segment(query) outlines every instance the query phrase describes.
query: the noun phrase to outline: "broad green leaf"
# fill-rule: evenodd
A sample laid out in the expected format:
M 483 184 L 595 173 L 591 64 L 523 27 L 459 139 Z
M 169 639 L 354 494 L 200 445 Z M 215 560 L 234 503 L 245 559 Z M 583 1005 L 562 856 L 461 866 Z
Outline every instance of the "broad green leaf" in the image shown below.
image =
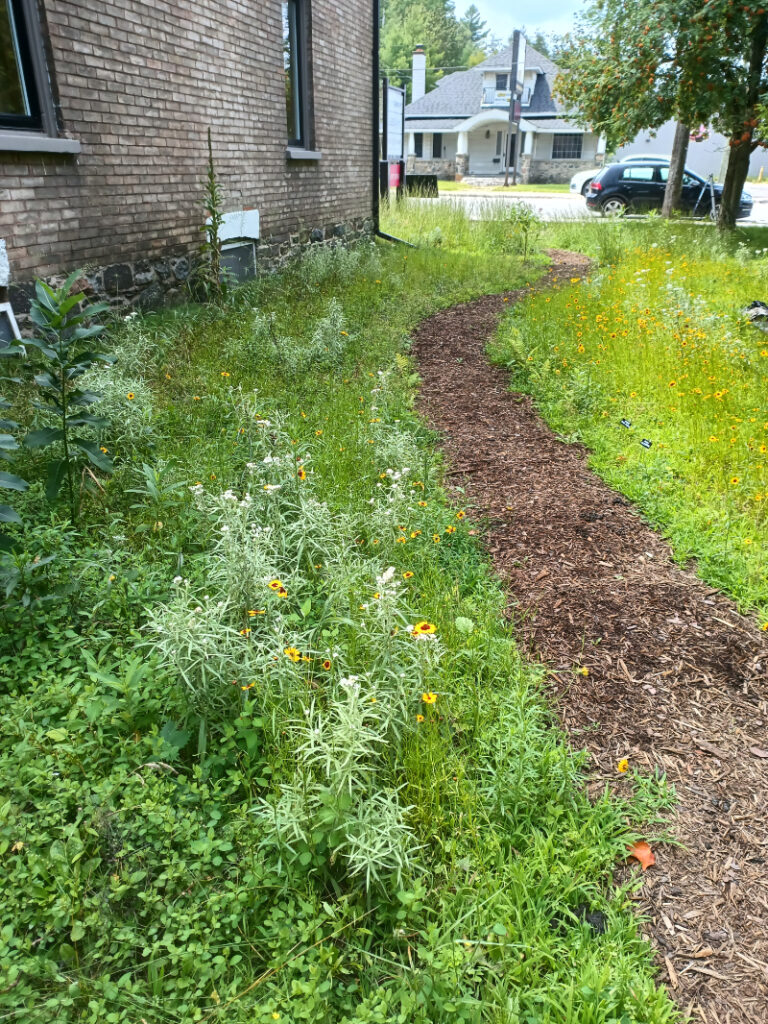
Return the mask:
M 19 491 L 26 491 L 29 486 L 28 482 L 17 476 L 16 475 L 4 472 L 0 472 L 0 488 L 4 488 Z
M 93 442 L 74 436 L 71 440 L 71 444 L 84 452 L 92 464 L 106 473 L 112 473 L 114 468 L 112 462 L 100 449 L 97 443 Z
M 20 524 L 22 521 L 20 517 L 10 506 L 4 505 L 0 505 L 0 523 L 13 523 Z
M 6 451 L 17 450 L 19 446 L 16 440 L 12 435 L 4 434 L 0 434 L 0 448 Z
M 458 631 L 464 634 L 471 634 L 475 627 L 473 620 L 458 615 L 455 620 L 455 626 Z
M 48 469 L 45 487 L 46 498 L 51 502 L 55 501 L 62 484 L 66 470 L 66 460 L 62 459 L 56 459 L 49 464 Z
M 24 439 L 24 446 L 30 448 L 38 448 L 47 446 L 54 442 L 62 440 L 64 433 L 60 428 L 47 427 L 29 433 Z

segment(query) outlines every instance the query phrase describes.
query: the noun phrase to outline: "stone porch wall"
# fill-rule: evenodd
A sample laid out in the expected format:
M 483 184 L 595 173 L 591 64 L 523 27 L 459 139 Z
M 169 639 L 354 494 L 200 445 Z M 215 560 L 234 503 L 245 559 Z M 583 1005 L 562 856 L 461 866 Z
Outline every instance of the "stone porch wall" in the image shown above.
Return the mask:
M 435 174 L 441 180 L 454 180 L 457 173 L 457 160 L 461 161 L 459 156 L 457 159 L 419 158 L 409 154 L 406 163 L 406 173 L 423 174 Z
M 593 169 L 598 164 L 593 160 L 539 160 L 524 156 L 521 159 L 521 177 L 523 181 L 530 183 L 568 183 L 574 174 L 579 171 Z M 522 178 L 523 166 L 526 176 Z

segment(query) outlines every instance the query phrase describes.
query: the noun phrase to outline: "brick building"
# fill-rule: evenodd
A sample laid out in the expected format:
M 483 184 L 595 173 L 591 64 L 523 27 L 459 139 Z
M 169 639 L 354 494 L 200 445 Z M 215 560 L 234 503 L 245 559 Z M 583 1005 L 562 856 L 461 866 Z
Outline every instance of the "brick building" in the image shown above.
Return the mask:
M 97 293 L 154 306 L 183 282 L 201 241 L 202 191 L 207 162 L 207 129 L 211 128 L 215 163 L 229 213 L 225 237 L 238 248 L 231 257 L 241 268 L 280 257 L 300 243 L 370 231 L 373 205 L 374 0 L 104 0 L 96 5 L 79 0 L 0 0 L 0 239 L 5 239 L 10 265 L 12 302 L 23 313 L 27 282 L 84 266 Z

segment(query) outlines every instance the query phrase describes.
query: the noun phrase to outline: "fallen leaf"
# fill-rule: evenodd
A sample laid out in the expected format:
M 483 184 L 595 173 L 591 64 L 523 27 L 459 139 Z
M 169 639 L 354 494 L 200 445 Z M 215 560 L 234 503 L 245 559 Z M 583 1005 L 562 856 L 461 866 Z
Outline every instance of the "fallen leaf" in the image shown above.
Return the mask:
M 679 984 L 677 975 L 673 966 L 670 960 L 667 956 L 664 956 L 665 965 L 666 965 L 670 982 L 673 988 L 676 988 Z
M 761 758 L 768 758 L 768 750 L 754 746 L 749 748 L 751 753 L 755 756 Z
M 627 855 L 628 859 L 636 859 L 640 864 L 643 871 L 655 863 L 655 856 L 647 842 L 641 841 L 629 847 Z

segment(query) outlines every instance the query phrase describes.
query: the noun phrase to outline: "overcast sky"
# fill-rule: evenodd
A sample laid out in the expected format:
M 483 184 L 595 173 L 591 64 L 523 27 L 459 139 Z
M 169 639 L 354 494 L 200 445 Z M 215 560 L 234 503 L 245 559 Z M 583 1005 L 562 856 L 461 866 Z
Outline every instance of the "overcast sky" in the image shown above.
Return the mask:
M 583 4 L 577 0 L 518 0 L 514 3 L 504 0 L 474 0 L 491 33 L 506 41 L 514 29 L 524 26 L 532 32 L 539 28 L 546 33 L 551 32 L 562 34 L 573 27 L 574 14 L 582 8 Z M 461 16 L 473 0 L 455 0 L 457 13 Z

